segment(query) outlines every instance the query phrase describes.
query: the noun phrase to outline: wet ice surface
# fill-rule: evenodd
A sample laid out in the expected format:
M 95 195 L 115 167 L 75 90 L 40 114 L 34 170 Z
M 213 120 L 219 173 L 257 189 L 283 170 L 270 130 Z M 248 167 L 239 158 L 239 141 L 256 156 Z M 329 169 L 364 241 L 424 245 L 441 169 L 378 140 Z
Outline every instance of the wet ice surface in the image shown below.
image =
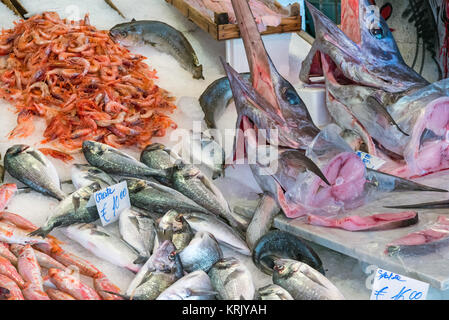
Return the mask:
M 195 50 L 203 67 L 205 80 L 194 80 L 190 73 L 181 68 L 175 59 L 150 47 L 130 48 L 133 52 L 148 56 L 147 63 L 158 71 L 158 85 L 172 93 L 177 98 L 178 109 L 172 116 L 180 128 L 157 140 L 171 147 L 177 142 L 171 140 L 183 134 L 182 129 L 193 129 L 192 119 L 197 120 L 201 111 L 195 101 L 209 84 L 223 75 L 219 56 L 225 57 L 225 43 L 215 41 L 204 32 L 186 19 L 175 9 L 162 0 L 131 1 L 127 0 L 114 0 L 115 4 L 128 19 L 123 19 L 102 0 L 68 1 L 70 0 L 47 1 L 21 0 L 30 15 L 48 10 L 57 11 L 61 17 L 67 17 L 71 19 L 80 19 L 89 11 L 91 23 L 99 29 L 108 29 L 116 24 L 135 19 L 157 20 L 165 22 L 183 31 Z M 369 299 L 370 291 L 366 286 L 366 280 L 369 275 L 364 273 L 361 264 L 356 260 L 320 246 L 313 245 L 322 260 L 326 270 L 326 275 L 341 291 L 347 299 Z M 217 186 L 221 189 L 231 206 L 245 204 L 254 206 L 260 191 L 247 165 L 236 165 L 227 168 L 225 178 L 216 181 Z M 57 205 L 57 201 L 34 192 L 17 194 L 10 204 L 8 210 L 22 215 L 38 226 L 43 225 L 47 217 Z M 76 243 L 72 242 L 56 229 L 51 234 L 64 241 L 63 247 L 93 263 L 125 292 L 134 274 L 98 258 Z M 0 152 L 2 156 L 10 145 L 21 143 L 39 147 L 46 121 L 39 119 L 35 121 L 36 132 L 30 138 L 8 140 L 7 135 L 15 127 L 16 119 L 13 106 L 5 102 L 0 102 Z M 241 259 L 250 269 L 257 288 L 271 283 L 271 277 L 258 270 L 251 261 L 251 257 L 244 256 L 223 247 L 224 255 Z M 17 19 L 10 10 L 0 3 L 1 28 L 9 28 L 13 26 L 12 22 Z M 235 112 L 231 105 L 219 122 L 219 127 L 231 129 L 235 127 Z M 49 159 L 56 166 L 62 182 L 70 179 L 70 165 L 55 159 Z M 110 231 L 117 234 L 119 229 L 116 223 L 105 227 Z M 76 164 L 86 162 L 81 154 L 74 154 Z M 434 291 L 429 294 L 429 298 L 445 298 L 441 293 Z M 130 149 L 125 151 L 138 159 L 139 155 L 138 149 Z M 298 77 L 293 74 L 286 77 L 291 81 L 295 82 Z M 70 185 L 63 185 L 64 191 L 70 191 Z M 11 177 L 7 176 L 6 181 L 15 181 Z M 225 152 L 229 153 L 230 149 L 228 144 Z

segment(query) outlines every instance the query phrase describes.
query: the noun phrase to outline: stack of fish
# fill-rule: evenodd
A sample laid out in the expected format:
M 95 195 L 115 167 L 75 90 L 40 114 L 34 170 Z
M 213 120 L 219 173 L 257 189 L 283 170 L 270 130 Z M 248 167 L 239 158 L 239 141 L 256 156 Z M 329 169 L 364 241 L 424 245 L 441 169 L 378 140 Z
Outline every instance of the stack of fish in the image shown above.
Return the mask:
M 51 296 L 97 299 L 132 299 L 141 300 L 164 299 L 264 299 L 292 297 L 296 299 L 343 298 L 336 288 L 330 285 L 323 275 L 314 276 L 325 279 L 318 285 L 306 277 L 314 277 L 306 272 L 324 273 L 320 259 L 309 246 L 293 235 L 278 231 L 265 233 L 271 228 L 271 223 L 251 221 L 251 238 L 246 239 L 254 250 L 250 250 L 244 236 L 249 224 L 247 218 L 234 213 L 217 187 L 195 166 L 186 164 L 180 157 L 161 144 L 150 145 L 142 153 L 141 162 L 110 146 L 95 141 L 84 141 L 83 151 L 88 164 L 77 164 L 72 167 L 72 182 L 76 190 L 68 195 L 61 191 L 59 178 L 53 165 L 40 151 L 24 145 L 15 145 L 8 149 L 5 158 L 5 165 L 7 172 L 30 188 L 61 201 L 40 229 L 15 214 L 2 213 L 1 218 L 14 222 L 16 226 L 0 222 L 0 239 L 7 244 L 1 254 L 15 262 L 13 254 L 21 255 L 23 250 L 28 255 L 37 250 L 36 259 L 43 261 L 34 264 L 35 278 L 30 277 L 24 294 L 26 298 L 35 299 Z M 47 235 L 56 228 L 61 228 L 64 234 L 98 257 L 115 265 L 135 273 L 135 277 L 125 292 L 121 293 L 100 271 L 81 259 L 69 256 Z M 118 221 L 119 235 L 95 223 L 99 218 L 96 208 L 88 204 L 91 194 L 118 181 L 127 181 L 132 208 L 121 213 Z M 274 285 L 257 293 L 249 268 L 235 257 L 224 257 L 221 245 L 237 253 L 253 257 L 254 264 L 265 272 L 273 275 Z M 82 273 L 94 278 L 95 291 L 78 280 L 79 291 L 74 292 L 64 286 L 64 279 L 74 278 L 61 264 L 69 263 L 78 266 Z M 3 196 L 3 210 L 18 188 L 13 184 L 4 184 L 0 189 Z M 48 269 L 48 277 L 56 287 L 46 291 L 39 277 L 39 265 Z M 322 292 L 324 286 L 330 291 L 316 296 L 309 296 L 306 292 Z M 293 271 L 286 275 L 280 272 L 284 265 Z M 11 277 L 20 279 L 16 273 L 7 273 Z M 16 292 L 9 284 L 8 292 Z M 307 286 L 316 286 L 310 291 Z M 33 252 L 30 245 L 37 247 Z

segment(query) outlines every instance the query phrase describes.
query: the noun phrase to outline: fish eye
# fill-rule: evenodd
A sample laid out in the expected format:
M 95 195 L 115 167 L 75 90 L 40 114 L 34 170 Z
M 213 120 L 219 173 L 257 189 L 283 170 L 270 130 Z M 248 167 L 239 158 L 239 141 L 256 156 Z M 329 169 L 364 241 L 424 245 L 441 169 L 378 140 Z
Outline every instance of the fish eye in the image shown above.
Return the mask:
M 284 89 L 283 94 L 283 99 L 287 101 L 291 105 L 295 105 L 300 104 L 300 100 L 299 97 L 295 91 L 289 88 L 288 89 Z
M 178 222 L 182 222 L 182 217 L 184 217 L 180 214 L 181 215 L 176 216 L 175 220 Z
M 279 271 L 277 272 L 281 272 L 286 268 L 282 265 L 275 265 L 274 268 L 274 270 Z
M 376 39 L 380 39 L 384 38 L 384 36 L 382 28 L 376 27 L 375 28 L 371 28 L 370 31 L 371 35 L 375 37 Z
M 172 261 L 174 260 L 176 255 L 176 251 L 172 251 L 169 255 L 168 258 L 171 262 Z

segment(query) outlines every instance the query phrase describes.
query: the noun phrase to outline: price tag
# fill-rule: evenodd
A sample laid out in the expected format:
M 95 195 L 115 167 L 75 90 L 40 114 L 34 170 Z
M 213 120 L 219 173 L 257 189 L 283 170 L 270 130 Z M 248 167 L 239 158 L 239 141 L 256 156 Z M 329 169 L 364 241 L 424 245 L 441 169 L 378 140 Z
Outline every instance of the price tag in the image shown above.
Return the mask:
M 426 298 L 429 287 L 428 283 L 423 282 L 397 274 L 383 269 L 378 268 L 375 275 L 372 291 L 370 299 L 373 300 L 425 300 Z
M 358 150 L 359 151 L 356 151 L 357 156 L 360 158 L 365 165 L 365 167 L 371 169 L 376 170 L 380 168 L 386 161 L 372 155 Z
M 120 213 L 127 209 L 131 207 L 127 185 L 126 181 L 110 186 L 95 193 L 93 196 L 98 213 L 103 226 L 105 226 L 113 222 L 118 220 Z

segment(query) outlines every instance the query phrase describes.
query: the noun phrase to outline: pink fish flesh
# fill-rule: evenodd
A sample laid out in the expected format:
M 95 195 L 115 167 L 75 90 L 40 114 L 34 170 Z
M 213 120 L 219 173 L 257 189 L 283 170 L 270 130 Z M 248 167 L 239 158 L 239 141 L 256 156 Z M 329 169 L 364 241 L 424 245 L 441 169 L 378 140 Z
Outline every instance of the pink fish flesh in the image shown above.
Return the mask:
M 418 214 L 414 211 L 403 211 L 405 212 L 393 213 L 383 213 L 366 216 L 349 216 L 337 219 L 328 218 L 316 215 L 308 215 L 307 222 L 309 224 L 320 226 L 344 229 L 350 231 L 365 231 L 386 230 L 409 226 L 418 222 Z

